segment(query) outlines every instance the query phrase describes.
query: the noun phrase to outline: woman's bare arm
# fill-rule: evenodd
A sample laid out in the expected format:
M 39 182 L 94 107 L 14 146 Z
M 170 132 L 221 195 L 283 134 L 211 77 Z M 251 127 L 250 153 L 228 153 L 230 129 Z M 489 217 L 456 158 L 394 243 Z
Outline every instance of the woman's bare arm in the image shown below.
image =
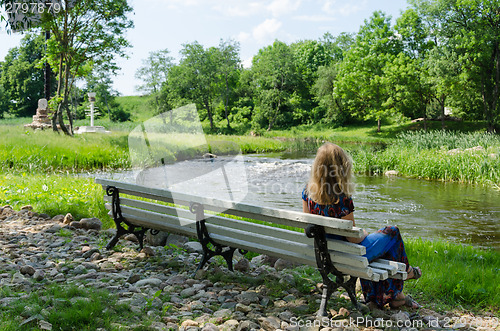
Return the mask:
M 361 238 L 346 237 L 346 238 L 349 242 L 356 243 L 361 243 L 365 238 L 368 234 L 366 231 L 366 230 L 363 229 L 363 234 Z M 351 212 L 351 213 L 341 218 L 346 220 L 350 220 L 353 222 L 353 226 L 355 226 L 355 222 L 353 214 L 353 212 Z
M 308 206 L 306 201 L 302 200 L 303 208 L 303 212 L 306 213 L 310 213 Z

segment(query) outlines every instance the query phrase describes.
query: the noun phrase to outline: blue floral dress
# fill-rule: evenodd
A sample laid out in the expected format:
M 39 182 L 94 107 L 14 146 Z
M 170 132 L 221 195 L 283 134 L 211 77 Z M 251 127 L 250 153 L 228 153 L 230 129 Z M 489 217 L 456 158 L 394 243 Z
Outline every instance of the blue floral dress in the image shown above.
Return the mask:
M 366 247 L 366 253 L 364 256 L 371 262 L 376 259 L 380 258 L 405 263 L 408 272 L 409 265 L 402 238 L 399 229 L 395 226 L 388 226 L 368 235 L 360 244 Z M 368 280 L 360 279 L 364 297 L 366 302 L 374 302 L 380 307 L 394 300 L 397 295 L 403 291 L 404 280 L 390 279 L 377 282 L 373 282 Z M 338 203 L 330 205 L 320 205 L 309 198 L 305 188 L 302 193 L 302 199 L 307 203 L 309 211 L 314 214 L 337 218 L 343 217 L 354 211 L 353 199 L 342 194 L 338 198 Z M 346 240 L 344 237 L 332 236 L 338 239 Z

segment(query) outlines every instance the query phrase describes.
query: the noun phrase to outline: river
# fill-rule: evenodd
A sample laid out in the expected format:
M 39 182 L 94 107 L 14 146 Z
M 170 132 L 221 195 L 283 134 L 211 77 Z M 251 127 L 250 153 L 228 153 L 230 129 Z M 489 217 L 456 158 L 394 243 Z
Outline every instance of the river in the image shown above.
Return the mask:
M 477 247 L 500 249 L 500 191 L 485 186 L 422 180 L 399 177 L 369 176 L 355 176 L 356 190 L 354 197 L 356 226 L 365 228 L 369 231 L 374 231 L 388 224 L 398 226 L 404 237 L 422 238 L 428 240 L 440 239 L 459 243 L 470 244 Z M 246 155 L 235 158 L 223 157 L 208 159 L 184 161 L 158 169 L 140 172 L 106 173 L 98 176 L 140 183 L 156 187 L 169 187 L 199 195 L 216 197 L 240 201 L 246 203 L 286 209 L 302 210 L 301 192 L 308 178 L 314 156 L 276 154 L 268 155 Z

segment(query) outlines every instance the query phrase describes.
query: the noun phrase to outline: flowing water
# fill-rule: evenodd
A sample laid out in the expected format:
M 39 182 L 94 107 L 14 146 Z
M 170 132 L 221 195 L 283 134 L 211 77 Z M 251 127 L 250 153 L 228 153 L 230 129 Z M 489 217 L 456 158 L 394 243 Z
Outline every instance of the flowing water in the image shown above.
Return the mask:
M 437 239 L 469 244 L 480 247 L 500 249 L 500 192 L 489 187 L 394 177 L 372 176 L 355 176 L 356 190 L 354 196 L 356 226 L 365 228 L 369 231 L 374 231 L 386 225 L 397 225 L 405 236 L 432 240 Z M 236 158 L 222 157 L 211 159 L 184 161 L 161 168 L 140 172 L 128 172 L 116 174 L 105 174 L 106 177 L 134 182 L 155 187 L 168 187 L 172 189 L 204 196 L 209 196 L 240 201 L 246 203 L 295 210 L 302 210 L 301 194 L 310 172 L 313 156 L 268 155 L 240 156 Z

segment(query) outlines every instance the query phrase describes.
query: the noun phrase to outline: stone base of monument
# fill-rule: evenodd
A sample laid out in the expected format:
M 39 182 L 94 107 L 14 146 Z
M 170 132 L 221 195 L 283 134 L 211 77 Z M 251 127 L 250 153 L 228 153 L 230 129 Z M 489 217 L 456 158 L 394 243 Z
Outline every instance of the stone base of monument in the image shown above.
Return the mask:
M 25 127 L 29 127 L 33 129 L 48 129 L 52 128 L 51 120 L 48 115 L 48 103 L 46 99 L 39 99 L 38 102 L 38 107 L 36 111 L 36 115 L 33 116 L 33 122 L 29 124 L 24 125 Z
M 82 126 L 75 128 L 75 131 L 73 131 L 77 134 L 90 133 L 110 133 L 110 131 L 108 131 L 102 126 Z

